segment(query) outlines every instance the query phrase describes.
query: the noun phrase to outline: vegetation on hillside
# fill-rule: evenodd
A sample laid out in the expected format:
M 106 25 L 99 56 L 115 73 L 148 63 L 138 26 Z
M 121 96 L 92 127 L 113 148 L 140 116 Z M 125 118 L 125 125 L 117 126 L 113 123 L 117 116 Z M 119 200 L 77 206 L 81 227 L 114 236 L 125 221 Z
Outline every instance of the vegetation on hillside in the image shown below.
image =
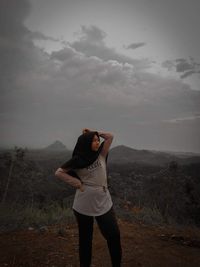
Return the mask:
M 200 163 L 192 163 L 185 165 L 181 165 L 174 161 L 169 160 L 168 164 L 162 165 L 153 165 L 141 163 L 122 164 L 108 163 L 108 178 L 109 186 L 118 215 L 128 220 L 141 220 L 147 223 L 155 224 L 162 223 L 200 226 Z M 71 209 L 75 189 L 60 180 L 54 176 L 55 170 L 66 160 L 70 157 L 69 151 L 50 151 L 44 150 L 33 151 L 26 149 L 16 147 L 12 150 L 2 150 L 0 156 L 0 220 L 2 229 L 30 225 L 40 225 L 73 220 Z

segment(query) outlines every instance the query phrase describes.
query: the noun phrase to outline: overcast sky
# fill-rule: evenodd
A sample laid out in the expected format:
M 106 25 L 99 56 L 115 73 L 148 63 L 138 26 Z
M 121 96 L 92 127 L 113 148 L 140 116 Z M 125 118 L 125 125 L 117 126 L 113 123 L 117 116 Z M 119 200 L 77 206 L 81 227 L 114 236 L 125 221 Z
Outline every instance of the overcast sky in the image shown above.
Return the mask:
M 108 131 L 114 133 L 113 147 L 122 144 L 138 149 L 146 149 L 200 152 L 200 33 L 199 29 L 200 21 L 200 4 L 199 0 L 73 0 L 14 0 L 10 1 L 0 0 L 0 78 L 1 97 L 0 108 L 1 131 L 0 136 L 0 146 L 24 146 L 36 148 L 46 146 L 57 140 L 62 141 L 69 149 L 73 148 L 82 128 L 87 127 L 95 130 Z

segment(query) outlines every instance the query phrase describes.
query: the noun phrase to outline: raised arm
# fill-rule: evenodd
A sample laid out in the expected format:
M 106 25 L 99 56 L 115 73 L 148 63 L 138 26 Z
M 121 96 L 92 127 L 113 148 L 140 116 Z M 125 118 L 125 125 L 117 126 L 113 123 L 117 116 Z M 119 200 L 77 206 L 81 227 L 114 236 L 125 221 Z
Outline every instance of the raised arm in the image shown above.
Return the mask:
M 80 180 L 66 173 L 66 172 L 70 170 L 71 169 L 68 169 L 58 168 L 55 173 L 55 176 L 72 186 L 76 188 L 76 189 L 80 189 L 82 192 L 83 190 L 82 184 Z
M 103 147 L 101 151 L 101 155 L 105 157 L 106 157 L 106 156 L 108 152 L 114 137 L 115 136 L 111 133 L 107 132 L 97 131 L 100 137 L 102 137 L 104 139 L 104 143 Z M 84 128 L 82 131 L 83 133 L 89 131 L 93 131 L 87 128 Z
M 105 158 L 106 156 L 107 155 L 113 140 L 114 136 L 112 133 L 106 132 L 102 132 L 98 131 L 100 137 L 101 137 L 105 140 L 104 143 L 103 147 L 101 151 L 101 156 L 102 154 Z

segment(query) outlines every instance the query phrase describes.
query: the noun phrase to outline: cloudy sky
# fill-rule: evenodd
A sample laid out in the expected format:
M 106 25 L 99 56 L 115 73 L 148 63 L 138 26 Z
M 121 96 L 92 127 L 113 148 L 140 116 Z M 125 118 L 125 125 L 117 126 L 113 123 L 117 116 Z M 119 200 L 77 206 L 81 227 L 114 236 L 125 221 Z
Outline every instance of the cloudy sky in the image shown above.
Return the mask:
M 0 88 L 1 92 L 0 107 L 1 132 L 0 137 L 0 146 L 11 146 L 15 145 L 35 148 L 47 146 L 56 140 L 62 141 L 69 149 L 73 148 L 82 128 L 86 127 L 96 130 L 113 132 L 115 137 L 112 146 L 123 144 L 137 149 L 146 149 L 200 152 L 200 33 L 199 29 L 200 21 L 200 4 L 199 0 L 73 0 L 14 0 L 10 1 L 0 0 L 0 55 L 1 59 L 0 70 Z

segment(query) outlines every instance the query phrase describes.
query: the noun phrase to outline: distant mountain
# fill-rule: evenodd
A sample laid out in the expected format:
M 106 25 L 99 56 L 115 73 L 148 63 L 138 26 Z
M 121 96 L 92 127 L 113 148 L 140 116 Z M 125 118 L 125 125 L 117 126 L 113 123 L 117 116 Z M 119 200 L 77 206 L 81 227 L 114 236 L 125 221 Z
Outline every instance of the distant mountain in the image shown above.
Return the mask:
M 66 146 L 61 142 L 61 141 L 57 140 L 56 141 L 43 149 L 47 150 L 56 151 L 67 150 Z
M 141 163 L 155 165 L 163 165 L 168 163 L 172 161 L 176 161 L 181 164 L 184 164 L 196 162 L 200 162 L 200 156 L 194 156 L 188 155 L 183 158 L 183 155 L 176 154 L 165 152 L 160 151 L 142 150 L 134 149 L 123 145 L 119 145 L 111 149 L 110 150 L 108 159 L 110 163 L 120 164 L 135 163 Z

